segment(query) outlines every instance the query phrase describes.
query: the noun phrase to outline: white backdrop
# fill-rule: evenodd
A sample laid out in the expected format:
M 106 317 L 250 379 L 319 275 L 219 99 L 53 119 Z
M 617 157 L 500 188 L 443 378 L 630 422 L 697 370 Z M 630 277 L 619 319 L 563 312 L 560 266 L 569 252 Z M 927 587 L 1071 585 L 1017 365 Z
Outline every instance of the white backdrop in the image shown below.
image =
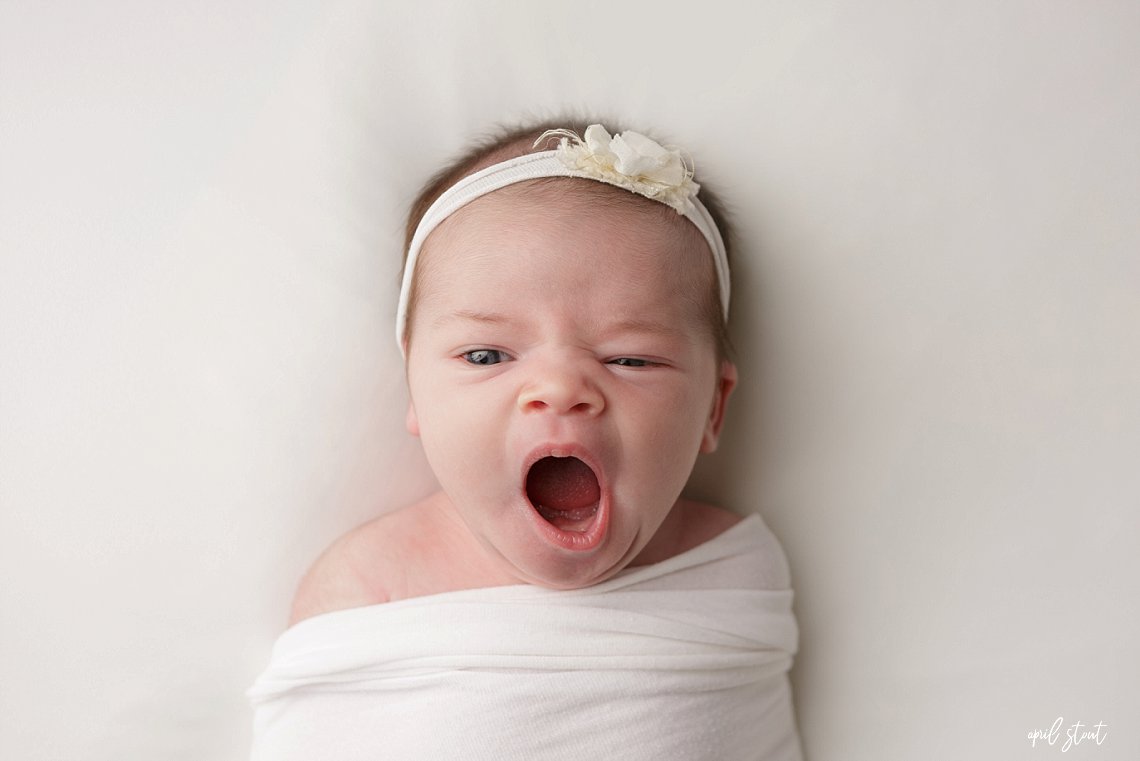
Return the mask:
M 732 203 L 741 233 L 733 317 L 743 379 L 721 453 L 701 465 L 692 492 L 766 519 L 790 555 L 802 641 L 792 683 L 809 760 L 1127 758 L 1140 757 L 1140 475 L 1140 150 L 1140 5 L 1128 1 L 972 0 L 841 2 L 322 3 L 315 0 L 173 3 L 0 2 L 0 759 L 244 759 L 251 715 L 242 693 L 266 662 L 300 573 L 335 536 L 431 487 L 416 442 L 404 435 L 401 366 L 391 338 L 402 216 L 418 185 L 473 134 L 500 120 L 577 109 L 653 129 L 694 153 L 702 176 Z M 1027 733 L 1056 721 L 1108 724 L 1104 744 L 1030 746 Z

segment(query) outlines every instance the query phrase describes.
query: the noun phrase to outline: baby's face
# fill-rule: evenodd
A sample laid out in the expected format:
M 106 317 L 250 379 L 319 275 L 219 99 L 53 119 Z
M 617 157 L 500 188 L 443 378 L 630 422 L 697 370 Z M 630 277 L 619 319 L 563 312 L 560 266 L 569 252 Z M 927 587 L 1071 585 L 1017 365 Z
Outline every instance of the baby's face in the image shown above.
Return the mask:
M 678 500 L 699 452 L 714 449 L 734 375 L 731 365 L 717 361 L 713 339 L 700 317 L 700 295 L 711 274 L 710 254 L 698 235 L 678 234 L 684 219 L 668 220 L 656 209 L 578 199 L 571 203 L 551 202 L 551 188 L 529 189 L 527 183 L 484 196 L 454 214 L 430 236 L 418 269 L 419 286 L 408 349 L 409 431 L 421 437 L 429 461 L 451 503 L 497 567 L 522 582 L 557 588 L 576 588 L 604 581 L 636 559 Z

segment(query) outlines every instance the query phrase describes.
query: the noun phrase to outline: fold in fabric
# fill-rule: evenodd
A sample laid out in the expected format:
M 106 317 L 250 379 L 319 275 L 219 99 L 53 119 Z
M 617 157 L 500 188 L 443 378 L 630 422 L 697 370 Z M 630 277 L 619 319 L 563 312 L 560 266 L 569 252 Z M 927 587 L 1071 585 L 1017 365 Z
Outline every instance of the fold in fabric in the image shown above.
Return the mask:
M 628 568 L 597 586 L 567 591 L 520 585 L 449 592 L 325 614 L 299 622 L 277 639 L 269 666 L 247 693 L 255 708 L 253 761 L 417 759 L 707 759 L 801 759 L 787 674 L 798 642 L 786 561 L 779 544 L 757 515 L 751 515 L 709 542 L 655 565 Z

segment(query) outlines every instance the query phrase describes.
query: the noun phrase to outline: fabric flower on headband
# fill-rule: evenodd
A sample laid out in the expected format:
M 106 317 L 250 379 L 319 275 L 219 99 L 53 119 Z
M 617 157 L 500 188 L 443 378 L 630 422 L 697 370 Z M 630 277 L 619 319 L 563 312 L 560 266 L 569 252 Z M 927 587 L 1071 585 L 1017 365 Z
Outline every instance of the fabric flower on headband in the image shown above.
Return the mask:
M 586 129 L 584 139 L 571 130 L 559 129 L 546 131 L 535 141 L 535 146 L 551 137 L 561 137 L 556 155 L 569 169 L 579 171 L 597 180 L 621 187 L 672 207 L 679 213 L 687 213 L 693 209 L 692 198 L 698 193 L 700 185 L 692 180 L 694 172 L 691 160 L 679 150 L 666 148 L 646 136 L 629 130 L 612 137 L 601 124 L 593 124 Z

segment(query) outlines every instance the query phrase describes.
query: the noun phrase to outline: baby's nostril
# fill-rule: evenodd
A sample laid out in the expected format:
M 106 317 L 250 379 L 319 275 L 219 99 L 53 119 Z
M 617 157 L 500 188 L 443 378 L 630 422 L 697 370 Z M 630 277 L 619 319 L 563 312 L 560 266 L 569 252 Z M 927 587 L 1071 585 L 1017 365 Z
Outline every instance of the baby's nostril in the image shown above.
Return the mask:
M 568 371 L 564 373 L 553 372 L 535 377 L 532 383 L 521 391 L 517 400 L 517 408 L 526 411 L 550 411 L 561 413 L 596 414 L 605 408 L 605 402 L 600 390 L 581 374 Z

